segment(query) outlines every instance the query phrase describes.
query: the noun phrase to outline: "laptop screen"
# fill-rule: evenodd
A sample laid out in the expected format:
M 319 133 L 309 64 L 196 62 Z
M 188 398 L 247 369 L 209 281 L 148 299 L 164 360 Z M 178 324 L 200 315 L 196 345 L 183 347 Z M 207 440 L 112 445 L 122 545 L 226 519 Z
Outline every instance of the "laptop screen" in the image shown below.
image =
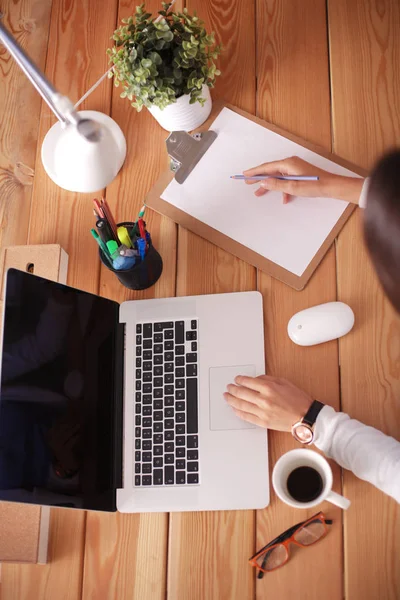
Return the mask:
M 115 510 L 115 487 L 119 486 L 121 462 L 122 368 L 123 339 L 118 321 L 119 305 L 115 302 L 10 268 L 7 277 L 6 294 L 4 310 L 3 347 L 1 368 L 0 423 L 0 499 L 13 501 L 97 510 Z

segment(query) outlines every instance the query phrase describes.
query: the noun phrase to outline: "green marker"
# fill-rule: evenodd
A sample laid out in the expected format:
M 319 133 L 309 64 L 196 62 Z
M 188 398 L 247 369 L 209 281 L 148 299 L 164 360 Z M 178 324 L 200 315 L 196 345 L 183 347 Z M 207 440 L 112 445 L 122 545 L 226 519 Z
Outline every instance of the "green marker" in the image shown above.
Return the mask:
M 118 247 L 119 249 L 118 243 L 114 240 L 109 240 L 106 244 L 108 251 L 112 259 L 119 257 L 119 256 Z
M 111 266 L 113 266 L 113 264 L 108 251 L 107 247 L 98 234 L 95 229 L 91 228 L 91 233 L 93 237 L 96 241 L 102 251 L 104 256 Z

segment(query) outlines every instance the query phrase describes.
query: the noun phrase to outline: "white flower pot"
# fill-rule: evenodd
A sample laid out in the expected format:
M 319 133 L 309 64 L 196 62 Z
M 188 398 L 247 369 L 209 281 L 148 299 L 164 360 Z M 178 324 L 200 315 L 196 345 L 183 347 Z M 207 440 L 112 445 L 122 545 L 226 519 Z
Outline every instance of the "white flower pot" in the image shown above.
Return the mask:
M 203 85 L 202 92 L 202 97 L 206 99 L 203 107 L 198 101 L 193 104 L 189 104 L 190 96 L 189 94 L 179 97 L 175 103 L 169 105 L 162 110 L 156 106 L 152 106 L 149 111 L 158 122 L 162 128 L 168 131 L 191 131 L 195 129 L 205 122 L 211 112 L 212 104 L 209 88 L 207 85 Z

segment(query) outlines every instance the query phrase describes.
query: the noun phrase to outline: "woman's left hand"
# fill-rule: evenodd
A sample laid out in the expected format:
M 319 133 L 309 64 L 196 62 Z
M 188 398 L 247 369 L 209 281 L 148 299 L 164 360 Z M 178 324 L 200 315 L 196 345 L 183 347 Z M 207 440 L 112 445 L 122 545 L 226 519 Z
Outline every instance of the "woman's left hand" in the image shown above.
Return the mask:
M 287 380 L 264 375 L 254 378 L 239 375 L 235 379 L 235 384 L 228 385 L 224 397 L 234 410 L 235 414 L 244 420 L 264 428 L 290 432 L 293 425 L 305 416 L 313 401 L 311 396 Z

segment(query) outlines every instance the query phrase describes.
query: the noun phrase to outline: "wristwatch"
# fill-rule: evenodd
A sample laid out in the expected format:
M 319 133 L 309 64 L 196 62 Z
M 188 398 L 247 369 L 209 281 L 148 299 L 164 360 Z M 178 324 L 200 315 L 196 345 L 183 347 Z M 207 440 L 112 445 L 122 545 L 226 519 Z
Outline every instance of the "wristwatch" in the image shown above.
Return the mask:
M 314 400 L 306 414 L 301 420 L 297 422 L 293 425 L 291 430 L 292 434 L 297 441 L 303 444 L 308 445 L 312 444 L 315 436 L 314 431 L 315 422 L 319 413 L 324 406 L 324 404 L 316 400 Z

